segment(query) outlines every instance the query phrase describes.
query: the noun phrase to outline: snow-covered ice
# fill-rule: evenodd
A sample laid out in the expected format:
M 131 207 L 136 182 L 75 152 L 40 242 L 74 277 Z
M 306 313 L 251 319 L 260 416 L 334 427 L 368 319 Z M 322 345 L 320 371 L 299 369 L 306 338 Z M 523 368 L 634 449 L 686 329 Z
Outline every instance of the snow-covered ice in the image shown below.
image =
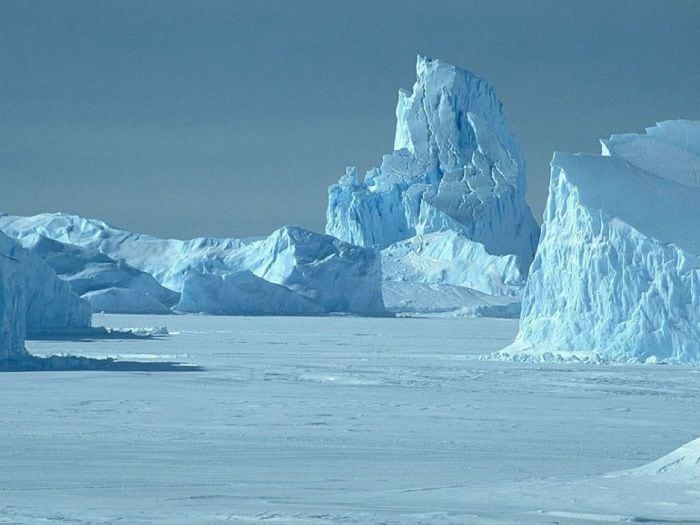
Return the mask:
M 160 361 L 168 359 L 205 366 L 203 373 L 98 372 L 8 373 L 1 375 L 0 522 L 25 524 L 46 523 L 159 523 L 168 524 L 269 522 L 303 524 L 583 524 L 617 522 L 698 523 L 700 515 L 694 469 L 695 452 L 683 449 L 661 462 L 652 462 L 700 436 L 700 394 L 698 369 L 687 366 L 532 364 L 476 359 L 506 345 L 515 336 L 518 321 L 498 319 L 403 319 L 340 317 L 96 316 L 94 324 L 120 327 L 167 326 L 171 335 L 148 340 L 29 341 L 28 350 L 40 354 L 73 352 L 89 356 Z
M 555 153 L 548 200 L 543 222 L 542 237 L 524 293 L 520 331 L 516 342 L 499 355 L 519 359 L 578 359 L 582 360 L 700 362 L 700 182 L 698 169 L 700 156 L 700 121 L 670 121 L 661 123 L 641 135 L 614 135 L 603 143 L 603 155 L 575 155 Z

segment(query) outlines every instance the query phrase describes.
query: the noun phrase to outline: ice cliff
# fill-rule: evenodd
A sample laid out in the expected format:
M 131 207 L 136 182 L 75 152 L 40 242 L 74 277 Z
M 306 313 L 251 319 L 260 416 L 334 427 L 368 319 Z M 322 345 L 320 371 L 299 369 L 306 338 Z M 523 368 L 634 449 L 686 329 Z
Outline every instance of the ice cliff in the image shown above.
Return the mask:
M 700 195 L 700 121 L 666 121 L 639 135 L 614 135 L 603 141 L 603 155 L 576 155 L 555 153 L 552 163 L 551 181 L 540 243 L 524 293 L 520 330 L 515 343 L 500 354 L 520 359 L 567 359 L 656 362 L 656 361 L 700 363 Z
M 57 278 L 53 270 L 38 257 L 5 235 L 0 232 L 0 314 L 2 322 L 0 326 L 0 361 L 20 358 L 25 353 L 24 346 L 25 337 L 88 328 L 91 324 L 91 313 L 89 303 L 80 299 L 70 288 L 67 283 Z
M 417 79 L 411 94 L 401 89 L 396 111 L 397 123 L 393 152 L 384 156 L 381 166 L 370 170 L 360 182 L 355 168 L 348 168 L 345 176 L 329 189 L 326 232 L 353 244 L 382 248 L 415 235 L 448 230 L 462 234 L 466 239 L 482 244 L 486 253 L 493 255 L 515 255 L 522 273 L 526 273 L 533 256 L 539 235 L 539 230 L 525 201 L 525 159 L 520 147 L 508 128 L 499 102 L 490 84 L 470 72 L 439 61 L 418 56 Z
M 142 312 L 157 306 L 153 301 L 172 307 L 172 297 L 182 292 L 177 309 L 184 311 L 206 311 L 210 313 L 254 312 L 255 304 L 244 306 L 231 302 L 231 294 L 248 286 L 258 287 L 258 292 L 241 295 L 253 301 L 265 292 L 271 293 L 269 300 L 285 295 L 276 312 L 293 315 L 341 312 L 369 315 L 384 315 L 381 291 L 381 259 L 374 250 L 352 245 L 329 236 L 290 226 L 279 229 L 264 239 L 201 238 L 189 240 L 161 239 L 114 228 L 103 222 L 71 215 L 47 213 L 31 217 L 0 216 L 0 229 L 43 253 L 48 252 L 63 276 L 80 288 L 96 310 Z M 228 289 L 217 297 L 227 303 L 213 307 L 214 295 L 206 300 L 201 295 L 208 290 L 213 293 L 215 281 Z M 241 275 L 235 278 L 230 275 L 246 270 L 264 282 L 243 283 Z M 280 286 L 299 297 L 293 298 L 268 283 Z M 46 249 L 47 239 L 61 244 Z M 282 304 L 289 306 L 290 311 L 284 311 Z M 219 280 L 209 277 L 196 276 L 218 276 Z

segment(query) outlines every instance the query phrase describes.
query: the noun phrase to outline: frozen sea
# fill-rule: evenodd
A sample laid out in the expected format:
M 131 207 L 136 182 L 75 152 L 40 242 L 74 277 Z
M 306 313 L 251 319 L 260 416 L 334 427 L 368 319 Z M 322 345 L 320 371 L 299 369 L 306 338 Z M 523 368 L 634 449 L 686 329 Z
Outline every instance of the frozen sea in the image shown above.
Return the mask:
M 647 522 L 700 523 L 700 488 L 604 475 L 646 464 L 700 435 L 700 369 L 684 366 L 533 364 L 478 360 L 478 356 L 506 347 L 517 333 L 517 321 L 492 319 L 401 319 L 95 315 L 94 324 L 115 327 L 167 326 L 172 335 L 149 340 L 31 341 L 27 349 L 38 354 L 64 353 L 138 360 L 172 360 L 204 366 L 202 372 L 4 372 L 0 378 L 0 523 L 149 524 L 265 523 L 468 524 Z

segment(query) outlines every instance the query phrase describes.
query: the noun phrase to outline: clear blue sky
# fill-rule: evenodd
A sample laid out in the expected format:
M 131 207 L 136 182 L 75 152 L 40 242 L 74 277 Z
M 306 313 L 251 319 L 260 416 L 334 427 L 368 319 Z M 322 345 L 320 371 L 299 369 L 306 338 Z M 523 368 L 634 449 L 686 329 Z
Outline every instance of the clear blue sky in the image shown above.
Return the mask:
M 397 89 L 413 85 L 416 53 L 427 54 L 470 69 L 494 84 L 511 126 L 525 148 L 529 164 L 529 201 L 539 218 L 544 204 L 552 151 L 598 151 L 597 138 L 616 132 L 640 131 L 657 120 L 700 117 L 700 2 L 694 1 L 420 1 L 148 1 L 0 1 L 0 210 L 21 215 L 60 210 L 99 218 L 132 230 L 177 237 L 260 235 L 288 223 L 323 230 L 327 187 L 351 164 L 363 171 L 377 164 L 392 147 Z

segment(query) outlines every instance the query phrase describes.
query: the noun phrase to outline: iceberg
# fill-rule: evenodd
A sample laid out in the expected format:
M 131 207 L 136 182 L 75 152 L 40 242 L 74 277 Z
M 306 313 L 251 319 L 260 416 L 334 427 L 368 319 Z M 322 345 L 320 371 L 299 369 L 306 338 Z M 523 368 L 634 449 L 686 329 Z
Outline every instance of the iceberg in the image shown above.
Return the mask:
M 212 288 L 205 279 L 196 285 L 194 274 L 219 276 L 225 282 L 224 276 L 246 270 L 269 283 L 281 286 L 315 304 L 317 308 L 307 305 L 304 312 L 315 313 L 317 309 L 326 313 L 338 312 L 365 315 L 385 315 L 381 290 L 381 257 L 372 249 L 355 246 L 332 237 L 293 226 L 286 226 L 261 239 L 199 238 L 190 240 L 160 239 L 115 228 L 101 221 L 60 213 L 46 213 L 30 217 L 0 215 L 0 230 L 30 245 L 38 236 L 82 250 L 74 253 L 66 248 L 45 250 L 52 253 L 63 250 L 70 253 L 70 257 L 57 257 L 57 266 L 61 260 L 61 273 L 84 288 L 94 308 L 115 311 L 107 302 L 128 307 L 128 300 L 134 300 L 134 314 L 147 307 L 150 301 L 143 294 L 166 306 L 172 306 L 189 279 L 188 293 L 200 294 Z M 210 305 L 203 309 L 193 305 L 191 296 L 180 301 L 178 309 L 194 307 L 196 311 L 217 310 Z M 289 314 L 298 315 L 302 301 L 291 301 L 282 302 L 293 307 Z M 260 287 L 276 296 L 280 290 L 273 287 Z M 136 290 L 142 295 L 129 291 L 117 292 L 117 289 Z M 118 278 L 106 278 L 116 273 Z
M 172 313 L 169 308 L 149 294 L 133 288 L 109 287 L 87 292 L 80 297 L 90 302 L 92 312 L 99 313 L 119 313 L 142 314 L 168 314 Z
M 417 60 L 417 79 L 411 94 L 400 89 L 396 112 L 397 122 L 393 152 L 384 156 L 380 167 L 369 170 L 361 182 L 355 168 L 349 168 L 339 182 L 329 188 L 326 233 L 354 244 L 382 249 L 410 237 L 448 230 L 456 232 L 477 243 L 490 255 L 515 255 L 520 273 L 525 274 L 532 260 L 539 236 L 539 229 L 524 198 L 526 189 L 525 175 L 526 165 L 522 150 L 508 128 L 499 102 L 491 85 L 470 72 L 437 60 L 419 56 Z
M 466 287 L 446 284 L 431 284 L 414 282 L 384 281 L 382 288 L 384 303 L 387 310 L 399 316 L 474 317 L 518 318 L 520 314 L 520 298 L 511 296 L 498 296 L 482 293 Z
M 469 288 L 483 294 L 510 296 L 520 295 L 525 284 L 526 276 L 521 270 L 518 259 L 515 255 L 494 256 L 488 253 L 482 244 L 471 241 L 461 234 L 451 231 L 445 231 L 420 235 L 393 244 L 381 251 L 384 280 L 431 284 L 445 284 Z
M 0 232 L 0 314 L 2 321 L 0 328 L 0 361 L 11 359 L 20 359 L 27 354 L 24 348 L 24 338 L 73 330 L 88 329 L 91 325 L 91 312 L 89 304 L 73 293 L 69 285 L 57 277 L 53 270 L 38 257 L 5 235 Z
M 501 356 L 519 359 L 574 359 L 616 362 L 700 362 L 700 128 L 700 122 L 679 120 L 660 123 L 639 135 L 614 135 L 603 141 L 602 155 L 555 153 L 552 163 L 551 179 L 540 244 L 525 288 L 519 333 L 514 344 L 502 351 Z
M 29 234 L 19 239 L 21 244 L 44 260 L 56 272 L 58 276 L 69 283 L 74 292 L 90 302 L 94 312 L 123 313 L 169 313 L 169 308 L 179 301 L 179 294 L 162 286 L 150 275 L 136 269 L 121 261 L 116 261 L 97 251 L 70 245 L 36 234 Z
M 324 310 L 316 303 L 278 284 L 274 284 L 256 276 L 250 270 L 219 275 L 192 273 L 185 278 L 179 303 L 175 306 L 174 310 L 180 312 L 213 314 L 218 315 L 314 315 L 323 314 Z

